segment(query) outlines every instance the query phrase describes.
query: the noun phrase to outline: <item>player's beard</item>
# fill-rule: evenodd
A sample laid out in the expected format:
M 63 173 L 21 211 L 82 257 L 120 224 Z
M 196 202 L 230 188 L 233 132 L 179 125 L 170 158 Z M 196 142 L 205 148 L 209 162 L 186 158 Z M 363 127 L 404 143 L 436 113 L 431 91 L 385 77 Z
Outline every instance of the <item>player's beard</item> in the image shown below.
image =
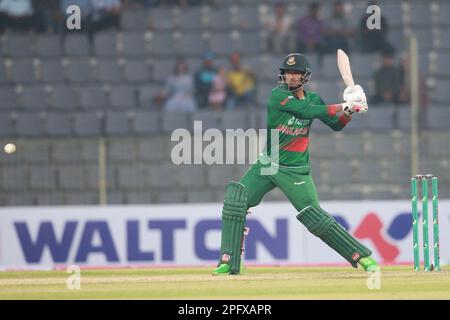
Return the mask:
M 295 92 L 302 89 L 306 81 L 305 77 L 302 73 L 298 79 L 291 79 L 288 81 L 287 82 L 285 78 L 285 82 L 290 92 Z
M 296 81 L 291 81 L 288 83 L 287 84 L 288 90 L 292 92 L 295 92 L 301 89 L 304 86 L 301 84 L 302 82 L 301 78 L 300 80 Z
M 281 74 L 278 76 L 280 80 L 278 85 L 280 86 L 281 90 L 286 92 L 292 94 L 304 88 L 305 85 L 309 83 L 309 81 L 310 75 L 307 75 L 305 79 L 305 75 L 302 75 L 299 80 L 293 81 L 293 79 L 292 79 L 288 82 L 285 74 Z

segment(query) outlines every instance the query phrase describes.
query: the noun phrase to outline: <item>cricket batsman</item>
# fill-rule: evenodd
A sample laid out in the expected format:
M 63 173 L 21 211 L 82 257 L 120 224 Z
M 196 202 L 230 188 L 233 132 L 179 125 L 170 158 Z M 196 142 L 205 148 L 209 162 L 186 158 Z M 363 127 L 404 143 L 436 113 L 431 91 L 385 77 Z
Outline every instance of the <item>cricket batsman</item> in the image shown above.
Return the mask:
M 304 54 L 292 53 L 285 57 L 280 67 L 279 84 L 273 89 L 268 101 L 268 130 L 267 143 L 265 151 L 238 182 L 231 181 L 227 186 L 222 213 L 221 257 L 213 275 L 240 274 L 243 233 L 248 209 L 259 204 L 265 194 L 276 187 L 280 188 L 298 212 L 296 218 L 312 233 L 337 252 L 355 268 L 359 263 L 365 271 L 372 272 L 379 269 L 375 260 L 371 257 L 372 251 L 357 240 L 335 221 L 333 217 L 320 207 L 316 187 L 310 174 L 309 155 L 309 131 L 314 119 L 318 119 L 336 131 L 342 130 L 351 119 L 353 113 L 365 113 L 368 109 L 365 93 L 359 84 L 345 88 L 343 95 L 345 103 L 326 105 L 317 93 L 305 90 L 304 86 L 308 84 L 311 74 L 310 64 Z M 262 174 L 264 166 L 277 166 L 276 174 Z M 278 130 L 278 144 L 271 143 L 271 130 Z M 276 161 L 273 152 L 277 151 Z

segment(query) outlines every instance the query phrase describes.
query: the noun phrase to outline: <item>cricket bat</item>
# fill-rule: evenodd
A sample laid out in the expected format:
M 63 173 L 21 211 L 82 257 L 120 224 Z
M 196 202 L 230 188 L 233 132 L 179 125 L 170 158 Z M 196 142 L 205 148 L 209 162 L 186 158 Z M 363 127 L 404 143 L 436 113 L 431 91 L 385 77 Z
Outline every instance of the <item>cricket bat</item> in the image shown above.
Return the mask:
M 347 55 L 343 50 L 339 49 L 337 51 L 337 62 L 338 68 L 346 86 L 353 86 L 354 82 L 351 70 L 349 59 Z

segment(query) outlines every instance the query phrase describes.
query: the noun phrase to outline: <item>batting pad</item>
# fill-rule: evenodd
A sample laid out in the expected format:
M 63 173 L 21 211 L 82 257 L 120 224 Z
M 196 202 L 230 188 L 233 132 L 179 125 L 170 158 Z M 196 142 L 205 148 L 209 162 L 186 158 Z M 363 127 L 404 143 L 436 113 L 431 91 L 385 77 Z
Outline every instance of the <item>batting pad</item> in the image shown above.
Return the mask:
M 221 262 L 230 264 L 230 274 L 238 274 L 240 270 L 241 252 L 241 248 L 248 203 L 248 193 L 244 185 L 236 182 L 230 182 L 227 186 L 222 213 L 222 231 L 221 254 Z
M 373 252 L 362 244 L 351 235 L 340 225 L 329 214 L 319 207 L 308 207 L 303 210 L 297 215 L 297 219 L 303 224 L 304 224 L 311 233 L 318 237 L 343 257 L 355 268 L 357 267 L 357 261 L 361 258 L 366 257 L 371 255 Z

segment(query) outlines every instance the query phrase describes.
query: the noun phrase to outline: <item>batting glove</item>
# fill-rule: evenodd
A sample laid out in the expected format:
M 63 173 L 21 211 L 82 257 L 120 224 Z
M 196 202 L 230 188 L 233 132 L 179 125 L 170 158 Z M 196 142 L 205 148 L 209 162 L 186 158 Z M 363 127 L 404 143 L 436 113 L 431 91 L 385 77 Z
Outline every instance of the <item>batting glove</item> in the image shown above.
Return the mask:
M 352 85 L 354 86 L 349 86 L 344 90 L 343 97 L 344 101 L 348 102 L 355 101 L 362 101 L 366 103 L 367 103 L 367 101 L 366 96 L 364 91 L 360 85 Z
M 360 85 L 352 85 L 354 86 L 349 86 L 344 90 L 343 97 L 345 102 L 349 104 L 349 109 L 357 113 L 363 113 L 368 111 L 368 108 L 366 96 L 364 92 L 364 91 Z
M 354 112 L 350 106 L 351 105 L 347 103 L 343 103 L 342 105 L 343 109 L 342 111 L 345 115 L 350 116 L 354 113 Z
M 354 113 L 364 113 L 368 111 L 368 108 L 367 103 L 366 103 L 362 101 L 352 101 L 348 102 L 342 103 L 342 108 L 343 106 L 342 112 L 347 115 L 349 116 L 353 114 Z

